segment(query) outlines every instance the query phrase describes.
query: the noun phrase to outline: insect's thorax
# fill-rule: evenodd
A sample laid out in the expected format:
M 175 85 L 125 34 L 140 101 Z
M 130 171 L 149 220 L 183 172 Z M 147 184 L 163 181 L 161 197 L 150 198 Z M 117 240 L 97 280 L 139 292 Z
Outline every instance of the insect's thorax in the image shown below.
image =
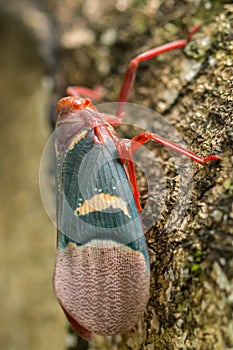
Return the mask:
M 62 110 L 58 117 L 56 129 L 56 137 L 57 143 L 62 150 L 66 149 L 67 145 L 70 141 L 72 139 L 79 135 L 83 130 L 89 130 L 89 131 L 93 130 L 94 134 L 97 134 L 98 129 L 101 129 L 101 134 L 105 138 L 115 138 L 115 133 L 113 129 L 109 123 L 103 118 L 102 114 L 95 110 L 89 109 L 88 108 L 80 111 L 72 110 Z

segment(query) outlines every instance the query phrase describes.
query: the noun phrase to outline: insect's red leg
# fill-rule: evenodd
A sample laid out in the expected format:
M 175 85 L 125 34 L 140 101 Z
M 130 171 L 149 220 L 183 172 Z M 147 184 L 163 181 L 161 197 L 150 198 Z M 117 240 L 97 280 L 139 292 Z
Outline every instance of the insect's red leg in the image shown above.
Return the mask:
M 67 87 L 66 92 L 67 95 L 70 96 L 83 96 L 92 98 L 96 100 L 100 100 L 102 98 L 103 94 L 103 88 L 99 85 L 98 85 L 92 89 L 87 88 L 80 86 L 71 86 Z
M 201 164 L 204 164 L 210 161 L 217 160 L 221 160 L 221 157 L 217 155 L 213 155 L 203 158 L 192 152 L 175 143 L 164 138 L 156 134 L 149 132 L 145 131 L 135 136 L 132 140 L 124 139 L 118 142 L 117 147 L 119 153 L 123 164 L 128 165 L 125 168 L 129 181 L 131 185 L 134 196 L 135 202 L 139 211 L 143 210 L 142 209 L 139 201 L 140 195 L 137 187 L 136 178 L 135 168 L 132 155 L 138 148 L 144 144 L 149 140 L 152 140 L 168 148 L 175 150 L 175 151 L 184 155 Z
M 104 112 L 102 115 L 105 120 L 112 126 L 115 127 L 120 125 L 121 123 L 121 118 L 118 117 L 113 115 L 108 114 L 104 114 Z
M 210 161 L 215 160 L 220 160 L 221 158 L 217 155 L 212 155 L 205 158 L 203 158 L 194 153 L 171 141 L 167 140 L 164 138 L 156 134 L 149 132 L 146 131 L 139 134 L 134 137 L 131 141 L 131 149 L 132 153 L 136 151 L 141 145 L 145 144 L 148 140 L 152 140 L 164 146 L 174 150 L 177 152 L 182 154 L 201 164 L 204 164 Z
M 117 115 L 122 119 L 124 116 L 124 103 L 127 102 L 129 94 L 133 85 L 135 78 L 139 62 L 145 61 L 163 53 L 176 49 L 185 47 L 191 38 L 192 35 L 196 32 L 199 27 L 198 25 L 194 25 L 191 30 L 187 38 L 168 43 L 164 45 L 151 49 L 137 56 L 132 60 L 130 62 L 125 74 L 120 92 L 118 102 L 122 102 L 117 105 Z
M 136 205 L 139 211 L 139 213 L 142 209 L 139 201 L 140 195 L 137 187 L 135 167 L 132 154 L 131 145 L 131 140 L 126 139 L 122 139 L 117 145 L 117 148 L 121 158 L 121 160 L 124 166 L 128 179 L 131 185 Z

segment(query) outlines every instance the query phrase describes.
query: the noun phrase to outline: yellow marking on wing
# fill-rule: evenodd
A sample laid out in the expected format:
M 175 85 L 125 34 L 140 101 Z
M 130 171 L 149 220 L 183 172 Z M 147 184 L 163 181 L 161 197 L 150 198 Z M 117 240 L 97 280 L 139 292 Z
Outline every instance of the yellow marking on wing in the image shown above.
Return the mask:
M 84 138 L 87 132 L 87 130 L 85 130 L 79 134 L 73 139 L 68 148 L 69 151 L 71 151 L 78 142 L 83 138 Z
M 55 141 L 55 145 L 54 143 L 56 157 L 58 158 L 60 154 L 57 143 Z
M 111 207 L 114 209 L 118 208 L 122 210 L 124 214 L 130 217 L 127 206 L 123 199 L 119 197 L 110 195 L 110 194 L 101 193 L 95 195 L 91 198 L 87 200 L 84 201 L 82 205 L 77 208 L 76 209 L 74 213 L 76 215 L 85 215 L 95 211 L 102 211 L 107 209 Z

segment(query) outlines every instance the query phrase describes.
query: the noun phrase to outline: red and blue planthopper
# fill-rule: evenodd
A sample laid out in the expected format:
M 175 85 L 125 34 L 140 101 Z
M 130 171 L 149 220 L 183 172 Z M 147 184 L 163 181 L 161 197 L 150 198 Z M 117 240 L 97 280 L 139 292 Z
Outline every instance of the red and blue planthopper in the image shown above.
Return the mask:
M 145 309 L 149 298 L 150 278 L 150 269 L 148 253 L 140 216 L 141 208 L 133 158 L 134 152 L 149 140 L 157 142 L 201 164 L 220 159 L 219 155 L 213 155 L 203 158 L 168 140 L 150 131 L 141 132 L 132 139 L 119 139 L 113 128 L 122 122 L 128 97 L 134 82 L 138 64 L 165 52 L 185 47 L 199 26 L 194 26 L 186 39 L 172 42 L 145 52 L 139 55 L 130 62 L 122 84 L 115 115 L 100 113 L 89 98 L 81 98 L 82 94 L 94 98 L 99 98 L 99 92 L 79 87 L 69 87 L 66 92 L 69 96 L 61 99 L 58 103 L 58 116 L 55 133 L 56 183 L 56 216 L 58 236 L 56 261 L 54 275 L 54 288 L 56 296 L 68 319 L 77 332 L 86 339 L 91 339 L 93 333 L 108 335 L 124 333 L 135 325 Z

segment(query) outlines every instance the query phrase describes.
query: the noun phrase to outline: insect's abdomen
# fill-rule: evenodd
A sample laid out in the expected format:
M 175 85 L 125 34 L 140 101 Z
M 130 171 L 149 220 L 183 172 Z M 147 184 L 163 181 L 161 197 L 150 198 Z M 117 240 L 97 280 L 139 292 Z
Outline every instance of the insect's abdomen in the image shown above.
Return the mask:
M 124 332 L 136 324 L 139 317 L 143 312 L 149 297 L 149 260 L 143 231 L 140 219 L 129 183 L 115 146 L 111 139 L 103 145 L 96 145 L 93 140 L 93 130 L 83 130 L 70 141 L 64 158 L 60 157 L 58 164 L 58 170 L 57 185 L 59 190 L 57 198 L 58 216 L 58 246 L 54 278 L 54 286 L 57 298 L 69 317 L 88 331 L 107 335 L 111 335 Z

